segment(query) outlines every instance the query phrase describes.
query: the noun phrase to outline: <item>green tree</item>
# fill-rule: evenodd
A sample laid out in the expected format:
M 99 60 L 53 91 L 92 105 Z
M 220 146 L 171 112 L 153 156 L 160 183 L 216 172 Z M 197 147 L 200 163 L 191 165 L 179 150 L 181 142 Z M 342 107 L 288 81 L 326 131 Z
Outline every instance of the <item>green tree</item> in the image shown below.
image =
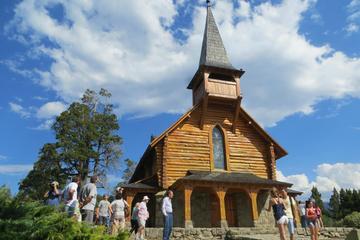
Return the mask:
M 57 146 L 61 163 L 64 167 L 66 174 L 71 175 L 79 175 L 83 181 L 90 175 L 104 176 L 109 168 L 114 169 L 118 168 L 119 163 L 118 161 L 121 154 L 120 146 L 123 140 L 116 134 L 119 127 L 116 115 L 113 112 L 113 105 L 109 103 L 111 95 L 107 90 L 101 89 L 99 93 L 89 90 L 86 91 L 81 101 L 72 103 L 69 108 L 56 118 L 53 128 L 56 134 Z
M 28 198 L 36 200 L 42 199 L 44 194 L 48 189 L 49 183 L 54 180 L 58 181 L 62 187 L 68 177 L 72 175 L 80 175 L 83 182 L 90 175 L 96 175 L 105 177 L 106 173 L 109 169 L 113 170 L 118 168 L 121 154 L 120 147 L 122 143 L 122 139 L 117 133 L 119 126 L 116 115 L 113 112 L 113 105 L 109 103 L 111 95 L 108 91 L 102 89 L 97 93 L 88 89 L 84 94 L 80 102 L 75 102 L 71 104 L 67 110 L 63 112 L 57 117 L 55 122 L 51 128 L 55 131 L 56 143 L 46 143 L 40 151 L 38 159 L 33 168 L 25 178 L 20 183 L 18 196 L 22 198 Z
M 123 173 L 123 174 L 122 178 L 124 182 L 128 182 L 132 176 L 135 170 L 136 166 L 135 162 L 132 160 L 128 158 L 123 161 L 125 161 L 126 167 Z
M 31 198 L 29 199 L 39 200 L 43 199 L 43 196 L 46 191 L 49 190 L 49 182 L 56 180 L 62 185 L 66 182 L 66 177 L 63 172 L 60 161 L 59 156 L 56 149 L 56 145 L 47 143 L 43 146 L 40 151 L 38 160 L 34 164 L 33 168 L 24 179 L 20 182 L 19 187 L 19 191 L 18 196 L 24 199 Z
M 333 194 L 331 195 L 329 204 L 330 206 L 330 216 L 338 220 L 341 218 L 340 205 L 340 196 L 335 187 L 333 190 Z
M 353 200 L 352 191 L 348 189 L 341 189 L 340 192 L 340 208 L 342 217 L 344 217 L 352 213 L 353 211 L 353 204 L 354 206 Z
M 322 199 L 321 200 L 321 195 L 317 188 L 314 185 L 313 188 L 311 190 L 311 198 L 313 198 L 314 199 L 316 204 L 318 205 L 316 206 L 319 206 L 323 213 L 325 213 L 324 209 L 324 205 Z

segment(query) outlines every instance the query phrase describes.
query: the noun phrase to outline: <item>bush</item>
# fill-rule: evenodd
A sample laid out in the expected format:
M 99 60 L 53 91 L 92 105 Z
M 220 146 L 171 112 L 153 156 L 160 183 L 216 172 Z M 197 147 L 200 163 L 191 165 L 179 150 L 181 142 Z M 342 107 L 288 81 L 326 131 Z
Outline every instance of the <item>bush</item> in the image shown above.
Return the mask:
M 325 227 L 343 227 L 344 225 L 342 218 L 341 220 L 337 220 L 326 215 L 322 215 L 322 217 L 323 223 Z
M 360 212 L 354 212 L 350 214 L 346 216 L 345 215 L 344 222 L 345 226 L 349 227 L 353 227 L 360 228 Z
M 66 214 L 53 207 L 45 206 L 39 202 L 20 202 L 22 201 L 12 199 L 10 194 L 5 190 L 5 187 L 0 187 L 0 240 L 20 240 L 24 239 L 35 240 L 39 239 L 48 240 L 115 240 L 126 240 L 129 238 L 129 234 L 125 232 L 121 233 L 117 236 L 112 236 L 105 234 L 106 229 L 102 226 L 90 226 L 86 224 L 79 223 L 70 218 L 67 217 Z

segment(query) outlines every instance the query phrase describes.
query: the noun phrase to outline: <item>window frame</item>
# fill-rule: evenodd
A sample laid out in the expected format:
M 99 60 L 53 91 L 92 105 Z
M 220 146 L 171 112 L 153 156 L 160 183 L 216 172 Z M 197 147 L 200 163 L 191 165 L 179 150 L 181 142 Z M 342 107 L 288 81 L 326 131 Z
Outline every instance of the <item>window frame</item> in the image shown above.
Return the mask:
M 225 129 L 219 124 L 215 124 L 210 128 L 209 135 L 210 156 L 210 170 L 213 171 L 227 171 L 225 172 L 232 170 L 230 169 L 229 158 L 229 149 L 227 137 Z M 221 169 L 215 168 L 214 156 L 213 151 L 213 132 L 214 128 L 218 128 L 221 134 L 222 134 L 224 147 L 224 157 L 225 165 L 224 163 L 225 169 Z

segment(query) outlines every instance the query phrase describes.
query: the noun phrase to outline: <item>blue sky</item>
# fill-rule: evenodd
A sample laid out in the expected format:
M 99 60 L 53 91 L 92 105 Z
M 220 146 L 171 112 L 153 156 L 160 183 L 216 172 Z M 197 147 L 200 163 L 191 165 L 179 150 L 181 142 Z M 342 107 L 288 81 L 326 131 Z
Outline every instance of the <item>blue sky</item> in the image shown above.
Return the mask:
M 10 186 L 13 192 L 17 191 L 17 184 L 26 174 L 36 160 L 40 147 L 45 143 L 53 141 L 53 133 L 49 128 L 55 116 L 65 109 L 70 102 L 78 99 L 86 88 L 97 90 L 102 87 L 111 91 L 121 127 L 119 133 L 123 138 L 123 158 L 139 159 L 150 140 L 150 136 L 159 134 L 179 118 L 191 105 L 191 93 L 185 88 L 197 68 L 205 20 L 204 1 L 181 0 L 127 1 L 109 0 L 103 5 L 96 1 L 24 0 L 20 1 L 0 1 L 0 30 L 0 183 Z M 290 154 L 278 161 L 279 179 L 293 182 L 296 189 L 308 192 L 312 185 L 317 185 L 326 197 L 333 187 L 360 188 L 359 144 L 360 140 L 360 74 L 358 70 L 360 66 L 360 0 L 307 0 L 263 1 L 257 0 L 241 1 L 219 0 L 213 2 L 213 12 L 232 64 L 247 71 L 241 81 L 241 90 L 244 96 L 243 105 Z M 119 172 L 113 172 L 109 174 L 109 182 L 114 185 L 119 178 Z

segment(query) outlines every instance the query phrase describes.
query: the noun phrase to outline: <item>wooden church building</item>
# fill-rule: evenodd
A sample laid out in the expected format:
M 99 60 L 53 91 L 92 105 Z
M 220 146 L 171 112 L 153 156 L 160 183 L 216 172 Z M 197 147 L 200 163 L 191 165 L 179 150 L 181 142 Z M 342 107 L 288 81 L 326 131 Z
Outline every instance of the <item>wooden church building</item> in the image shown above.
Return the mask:
M 172 189 L 175 195 L 173 200 L 174 216 L 174 226 L 181 227 L 251 227 L 259 225 L 265 225 L 274 226 L 273 214 L 265 211 L 270 189 L 275 186 L 280 187 L 290 187 L 292 184 L 276 181 L 276 161 L 288 153 L 241 107 L 242 97 L 240 83 L 241 76 L 245 73 L 242 69 L 237 69 L 230 63 L 210 7 L 208 5 L 205 29 L 202 46 L 199 67 L 187 87 L 192 91 L 193 106 L 171 126 L 159 136 L 152 139 L 139 162 L 133 175 L 128 184 L 123 185 L 128 203 L 133 205 L 142 199 L 145 194 L 151 198 L 148 207 L 151 216 L 147 223 L 149 227 L 160 227 L 163 223 L 161 212 L 161 201 L 163 190 Z

